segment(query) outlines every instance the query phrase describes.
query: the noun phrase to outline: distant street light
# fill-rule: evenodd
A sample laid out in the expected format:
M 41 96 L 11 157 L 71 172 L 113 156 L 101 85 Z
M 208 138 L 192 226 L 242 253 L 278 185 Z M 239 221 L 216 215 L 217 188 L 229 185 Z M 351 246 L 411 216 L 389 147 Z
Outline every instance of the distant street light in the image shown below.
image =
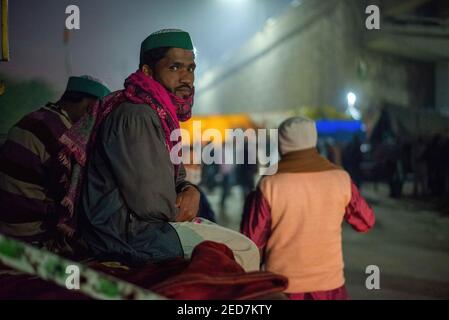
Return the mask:
M 354 106 L 357 100 L 357 96 L 352 92 L 348 93 L 347 96 L 348 106 Z
M 351 92 L 350 91 L 347 95 L 347 104 L 348 102 L 347 113 L 355 120 L 359 120 L 361 119 L 361 115 L 359 111 L 355 106 L 355 105 L 357 101 L 357 97 L 355 93 Z

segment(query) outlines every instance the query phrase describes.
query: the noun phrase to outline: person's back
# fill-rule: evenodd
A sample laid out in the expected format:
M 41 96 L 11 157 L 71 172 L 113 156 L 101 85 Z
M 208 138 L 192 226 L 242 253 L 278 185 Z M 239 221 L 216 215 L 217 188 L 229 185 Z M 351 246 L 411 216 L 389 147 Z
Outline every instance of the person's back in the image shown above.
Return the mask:
M 61 191 L 61 183 L 55 179 L 55 173 L 62 170 L 62 166 L 58 166 L 56 159 L 58 150 L 58 139 L 71 125 L 62 112 L 49 105 L 26 115 L 9 131 L 8 138 L 0 150 L 0 232 L 32 242 L 42 238 L 47 231 L 52 218 L 56 217 L 56 207 L 55 202 L 62 199 Z
M 110 90 L 99 81 L 89 76 L 70 77 L 65 92 L 57 103 L 49 103 L 45 106 L 24 116 L 19 122 L 10 129 L 7 139 L 0 149 L 0 233 L 26 241 L 53 250 L 53 245 L 62 240 L 56 239 L 58 231 L 56 227 L 66 212 L 66 208 L 62 204 L 63 200 L 67 193 L 71 168 L 70 161 L 63 161 L 60 154 L 64 147 L 60 139 Z
M 374 214 L 361 195 L 347 172 L 336 166 L 320 155 L 316 149 L 317 137 L 315 122 L 301 118 L 292 118 L 282 124 L 279 131 L 279 146 L 281 157 L 276 175 L 264 177 L 260 182 L 256 191 L 248 197 L 242 222 L 241 231 L 255 242 L 264 255 L 263 262 L 267 270 L 284 275 L 289 278 L 289 285 L 286 291 L 292 299 L 343 299 L 347 297 L 344 282 L 342 244 L 342 223 L 344 219 L 360 232 L 367 232 L 374 225 Z
M 351 183 L 349 175 L 344 170 L 331 170 L 331 171 L 296 173 L 283 173 L 264 178 L 261 182 L 259 188 L 270 206 L 271 210 L 271 234 L 267 242 L 265 260 L 267 270 L 289 276 L 289 286 L 293 292 L 302 292 L 323 291 L 338 288 L 344 284 L 341 236 L 341 227 L 345 213 L 345 209 L 351 200 Z

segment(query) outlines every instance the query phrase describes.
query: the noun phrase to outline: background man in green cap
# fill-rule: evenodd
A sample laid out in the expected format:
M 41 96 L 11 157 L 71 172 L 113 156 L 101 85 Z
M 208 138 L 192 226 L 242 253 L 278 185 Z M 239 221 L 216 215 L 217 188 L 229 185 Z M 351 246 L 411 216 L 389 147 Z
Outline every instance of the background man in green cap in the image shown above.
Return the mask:
M 89 76 L 69 77 L 66 89 L 59 101 L 55 103 L 49 103 L 44 107 L 24 116 L 19 122 L 10 129 L 7 140 L 0 149 L 0 232 L 6 235 L 14 237 L 42 246 L 51 246 L 55 239 L 56 226 L 61 210 L 60 202 L 67 191 L 67 183 L 63 177 L 70 174 L 66 172 L 69 168 L 61 164 L 59 157 L 59 152 L 63 146 L 59 141 L 60 137 L 64 134 L 86 114 L 96 103 L 111 91 L 100 81 Z
M 199 219 L 192 222 L 198 212 L 200 194 L 194 185 L 185 180 L 185 171 L 182 165 L 172 163 L 170 155 L 179 141 L 172 141 L 171 135 L 179 126 L 179 121 L 186 121 L 191 117 L 194 93 L 195 56 L 191 39 L 187 32 L 176 29 L 165 29 L 151 34 L 141 45 L 139 70 L 129 76 L 124 83 L 125 89 L 114 93 L 105 98 L 90 140 L 93 147 L 86 166 L 87 178 L 81 193 L 80 227 L 83 238 L 96 256 L 132 263 L 155 262 L 175 257 L 189 256 L 196 245 L 205 240 L 219 240 L 216 236 L 226 234 L 221 239 L 228 244 L 235 243 L 240 249 L 236 261 L 250 251 L 252 265 L 249 269 L 259 269 L 258 248 L 248 239 L 237 233 Z M 194 231 L 197 227 L 206 230 L 208 236 Z M 241 263 L 245 268 L 249 264 Z

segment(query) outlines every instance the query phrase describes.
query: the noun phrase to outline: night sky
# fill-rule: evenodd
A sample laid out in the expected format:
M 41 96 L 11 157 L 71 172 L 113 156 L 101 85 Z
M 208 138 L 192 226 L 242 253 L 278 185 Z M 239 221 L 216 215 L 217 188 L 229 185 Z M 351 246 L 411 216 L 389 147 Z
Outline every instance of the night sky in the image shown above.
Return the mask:
M 125 77 L 137 69 L 140 44 L 150 33 L 162 28 L 180 28 L 190 32 L 197 50 L 198 76 L 206 69 L 219 63 L 240 46 L 262 27 L 268 18 L 277 16 L 287 9 L 292 0 L 133 0 L 127 1 L 105 0 L 42 0 L 38 1 L 22 0 L 10 0 L 10 38 L 11 62 L 0 64 L 0 72 L 21 79 L 39 78 L 48 81 L 55 89 L 63 90 L 68 74 L 67 57 L 71 56 L 71 74 L 77 75 L 86 74 L 101 78 L 114 90 L 121 88 Z M 79 5 L 82 29 L 72 31 L 68 47 L 63 44 L 63 33 L 66 17 L 65 8 L 71 4 Z

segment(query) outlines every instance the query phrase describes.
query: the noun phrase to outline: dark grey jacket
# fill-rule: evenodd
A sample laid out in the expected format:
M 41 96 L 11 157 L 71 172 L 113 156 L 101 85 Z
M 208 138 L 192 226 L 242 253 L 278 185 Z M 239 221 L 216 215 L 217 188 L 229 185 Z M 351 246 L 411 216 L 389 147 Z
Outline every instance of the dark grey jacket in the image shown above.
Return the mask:
M 117 259 L 128 263 L 152 261 L 158 261 L 177 256 L 183 256 L 182 248 L 177 234 L 168 222 L 174 221 L 177 214 L 175 203 L 177 194 L 190 183 L 184 181 L 185 171 L 182 166 L 176 182 L 174 178 L 174 168 L 165 145 L 164 133 L 159 119 L 156 113 L 146 105 L 123 103 L 114 110 L 105 120 L 101 127 L 92 153 L 88 161 L 81 202 L 79 226 L 84 239 L 95 255 L 109 259 Z

